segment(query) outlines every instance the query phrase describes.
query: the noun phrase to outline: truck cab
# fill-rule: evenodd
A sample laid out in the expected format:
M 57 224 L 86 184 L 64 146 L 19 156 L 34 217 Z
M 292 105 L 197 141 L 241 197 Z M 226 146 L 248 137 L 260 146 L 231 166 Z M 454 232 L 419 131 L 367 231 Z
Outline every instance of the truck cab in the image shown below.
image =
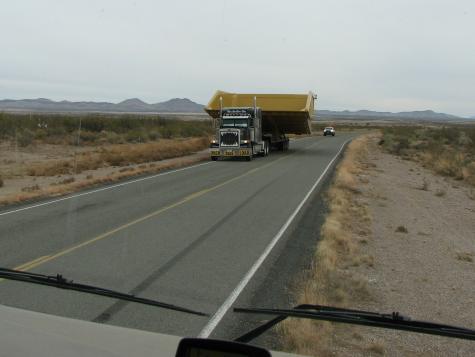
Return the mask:
M 253 156 L 259 154 L 264 156 L 268 154 L 269 150 L 269 143 L 262 134 L 262 110 L 258 107 L 231 107 L 229 108 L 223 108 L 217 122 L 217 129 L 215 138 L 211 143 L 211 159 L 216 160 L 220 157 L 244 157 L 248 160 L 251 160 Z

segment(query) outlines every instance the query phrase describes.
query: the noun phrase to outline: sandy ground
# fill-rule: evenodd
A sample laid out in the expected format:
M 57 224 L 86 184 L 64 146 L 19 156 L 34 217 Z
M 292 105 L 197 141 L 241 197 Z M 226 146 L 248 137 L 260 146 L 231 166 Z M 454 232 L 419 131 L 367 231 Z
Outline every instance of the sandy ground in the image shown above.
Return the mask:
M 361 237 L 361 253 L 374 257 L 374 266 L 362 265 L 354 268 L 356 273 L 367 278 L 369 290 L 369 301 L 358 302 L 352 307 L 383 312 L 397 311 L 416 319 L 457 325 L 475 329 L 475 200 L 473 189 L 456 181 L 437 176 L 422 168 L 416 163 L 402 160 L 396 157 L 382 152 L 373 141 L 369 156 L 369 162 L 372 169 L 359 177 L 367 184 L 361 186 L 363 193 L 361 199 L 368 205 L 372 218 L 371 237 Z M 366 344 L 375 346 L 372 352 L 367 350 L 365 354 L 397 356 L 475 356 L 475 342 L 413 333 L 362 327 L 353 327 L 353 338 Z M 342 348 L 337 355 L 355 355 L 349 346 Z
M 67 159 L 73 160 L 75 153 L 79 153 L 97 150 L 97 147 L 81 147 L 77 148 L 69 145 L 52 145 L 46 144 L 24 147 L 16 147 L 8 142 L 0 142 L 0 177 L 2 177 L 4 184 L 0 189 L 0 201 L 9 196 L 23 192 L 22 189 L 26 190 L 38 184 L 39 188 L 57 184 L 71 177 L 71 175 L 62 175 L 50 177 L 33 177 L 27 175 L 28 167 L 35 164 L 51 162 Z M 77 175 L 78 179 L 86 177 L 92 173 Z
M 4 141 L 0 141 L 0 175 L 5 179 L 20 177 L 26 175 L 27 170 L 29 165 L 41 163 L 44 163 L 67 158 L 72 159 L 75 153 L 91 152 L 97 150 L 97 147 L 89 146 L 91 147 L 77 147 L 69 145 L 53 145 L 49 144 L 33 145 L 26 147 L 15 147 L 12 143 Z

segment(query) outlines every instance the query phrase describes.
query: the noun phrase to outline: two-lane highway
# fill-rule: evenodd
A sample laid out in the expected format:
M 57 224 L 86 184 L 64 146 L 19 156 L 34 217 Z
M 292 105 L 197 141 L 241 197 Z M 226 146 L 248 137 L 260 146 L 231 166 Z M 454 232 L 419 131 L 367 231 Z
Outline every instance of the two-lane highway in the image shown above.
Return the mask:
M 292 238 L 285 235 L 287 227 L 303 209 L 307 198 L 319 187 L 320 181 L 330 170 L 350 135 L 340 135 L 332 138 L 314 137 L 293 141 L 287 153 L 274 152 L 268 157 L 250 161 L 227 161 L 211 162 L 80 193 L 62 198 L 0 211 L 0 266 L 50 274 L 60 273 L 75 281 L 102 286 L 211 313 L 209 317 L 200 317 L 106 298 L 11 281 L 0 281 L 0 304 L 18 307 L 58 315 L 178 335 L 210 335 L 258 270 L 266 269 L 264 262 L 275 245 Z

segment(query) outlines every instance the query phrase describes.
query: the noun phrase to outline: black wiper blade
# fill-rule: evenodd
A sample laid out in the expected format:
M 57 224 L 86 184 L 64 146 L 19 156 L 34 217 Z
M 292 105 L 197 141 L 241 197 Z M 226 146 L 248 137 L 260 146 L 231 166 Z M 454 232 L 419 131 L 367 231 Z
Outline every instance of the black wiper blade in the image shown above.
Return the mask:
M 62 275 L 51 276 L 40 274 L 20 271 L 4 268 L 0 268 L 0 278 L 11 280 L 20 281 L 36 284 L 50 286 L 58 288 L 77 291 L 85 293 L 109 297 L 132 302 L 178 311 L 192 314 L 200 316 L 208 316 L 208 314 L 182 307 L 145 298 L 138 297 L 133 295 L 99 287 L 84 284 L 76 283 L 63 277 Z
M 277 317 L 235 339 L 235 341 L 242 342 L 249 342 L 288 317 L 292 317 L 312 319 L 354 324 L 384 328 L 401 330 L 429 334 L 471 340 L 475 340 L 475 330 L 449 325 L 423 321 L 413 320 L 396 312 L 388 314 L 384 314 L 366 311 L 346 309 L 319 305 L 308 305 L 307 304 L 297 306 L 292 309 L 239 308 L 235 308 L 234 312 L 273 315 L 277 315 Z

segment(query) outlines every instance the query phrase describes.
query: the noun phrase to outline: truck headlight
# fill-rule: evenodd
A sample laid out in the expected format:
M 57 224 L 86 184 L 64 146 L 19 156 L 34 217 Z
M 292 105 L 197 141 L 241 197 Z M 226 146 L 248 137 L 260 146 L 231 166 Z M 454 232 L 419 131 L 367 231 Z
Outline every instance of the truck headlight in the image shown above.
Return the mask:
M 248 144 L 249 141 L 247 140 L 242 140 L 243 145 L 244 144 Z

